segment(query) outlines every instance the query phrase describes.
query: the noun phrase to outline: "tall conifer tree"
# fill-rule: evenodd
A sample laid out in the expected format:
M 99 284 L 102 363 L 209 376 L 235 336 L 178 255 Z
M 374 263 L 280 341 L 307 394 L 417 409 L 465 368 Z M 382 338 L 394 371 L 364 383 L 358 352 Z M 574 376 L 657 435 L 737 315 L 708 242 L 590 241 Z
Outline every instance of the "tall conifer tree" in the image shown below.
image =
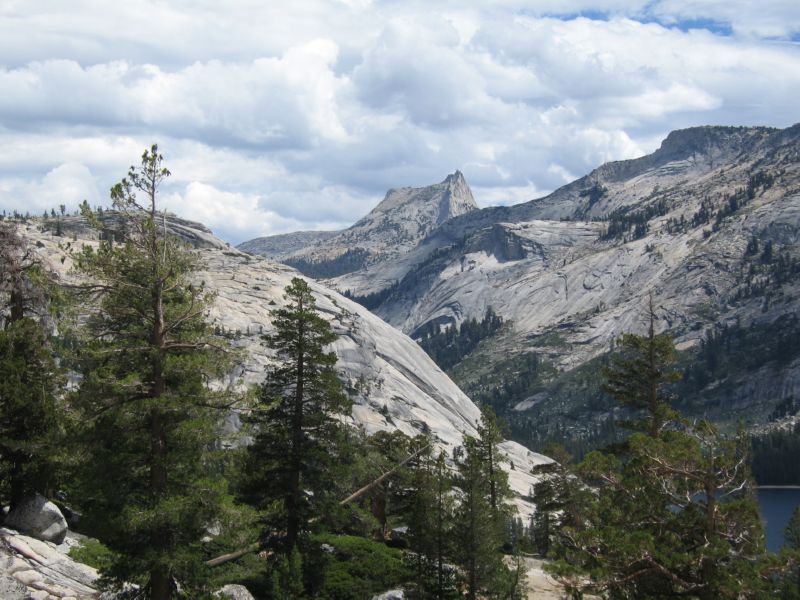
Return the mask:
M 446 563 L 454 547 L 453 533 L 455 501 L 452 495 L 452 476 L 442 451 L 435 457 L 432 449 L 427 449 L 412 468 L 410 488 L 411 494 L 408 512 L 409 544 L 414 556 L 415 598 L 442 600 L 456 596 L 453 573 Z
M 583 482 L 570 496 L 570 518 L 556 535 L 550 554 L 558 559 L 553 570 L 575 591 L 599 593 L 612 598 L 643 598 L 690 597 L 705 600 L 773 597 L 777 583 L 775 575 L 786 566 L 765 560 L 763 532 L 747 464 L 747 452 L 743 436 L 725 437 L 704 420 L 690 427 L 669 406 L 661 389 L 671 377 L 668 366 L 675 351 L 669 336 L 654 336 L 652 310 L 648 336 L 626 335 L 622 351 L 627 354 L 606 371 L 607 385 L 621 403 L 644 410 L 645 415 L 623 446 L 590 453 L 573 473 Z
M 215 344 L 204 317 L 212 297 L 189 277 L 203 265 L 198 254 L 167 231 L 166 215 L 158 207 L 158 190 L 169 174 L 155 145 L 142 156 L 140 168 L 131 167 L 127 177 L 111 189 L 113 206 L 125 223 L 128 234 L 121 244 L 103 240 L 97 248 L 88 246 L 75 255 L 77 270 L 90 280 L 84 290 L 95 302 L 80 355 L 83 378 L 76 400 L 85 415 L 87 448 L 85 470 L 84 510 L 96 533 L 119 557 L 106 574 L 115 582 L 132 581 L 144 586 L 153 600 L 165 600 L 176 595 L 175 580 L 190 590 L 200 585 L 201 565 L 200 539 L 221 510 L 224 498 L 223 482 L 209 470 L 207 458 L 217 436 L 217 424 L 227 397 L 208 389 L 209 380 L 222 375 L 227 366 L 226 353 Z M 93 223 L 98 224 L 86 204 L 82 212 Z
M 336 500 L 330 495 L 335 486 L 331 485 L 341 431 L 340 417 L 349 412 L 350 404 L 335 371 L 336 355 L 325 348 L 337 338 L 331 326 L 316 310 L 316 304 L 309 285 L 302 279 L 294 277 L 285 290 L 285 306 L 273 312 L 275 332 L 266 337 L 267 346 L 276 352 L 277 363 L 269 368 L 252 416 L 257 429 L 255 440 L 250 449 L 250 483 L 251 499 L 265 508 L 276 500 L 281 506 L 268 525 L 276 531 L 285 533 L 284 553 L 290 557 L 313 513 L 320 511 L 325 502 Z
M 456 548 L 456 556 L 464 571 L 466 580 L 467 597 L 472 600 L 487 594 L 491 597 L 502 597 L 508 582 L 509 573 L 503 562 L 501 551 L 504 541 L 507 519 L 511 516 L 506 501 L 510 494 L 506 474 L 499 465 L 502 461 L 497 445 L 502 438 L 494 414 L 486 407 L 478 427 L 479 437 L 465 436 L 463 450 L 455 457 L 458 472 L 455 482 L 460 491 L 460 499 L 454 531 L 459 542 Z

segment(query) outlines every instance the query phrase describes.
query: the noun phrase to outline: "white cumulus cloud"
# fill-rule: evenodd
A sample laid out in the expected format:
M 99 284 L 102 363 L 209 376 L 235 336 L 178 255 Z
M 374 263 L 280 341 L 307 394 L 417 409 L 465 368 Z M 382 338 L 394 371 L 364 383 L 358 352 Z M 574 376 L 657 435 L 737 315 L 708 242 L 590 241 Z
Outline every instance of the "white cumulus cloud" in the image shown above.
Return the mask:
M 204 222 L 230 242 L 297 229 L 339 228 L 355 221 L 378 203 L 387 188 L 435 183 L 461 168 L 482 205 L 519 202 L 549 191 L 609 160 L 632 158 L 653 150 L 670 130 L 700 124 L 790 126 L 796 119 L 795 99 L 800 95 L 800 3 L 778 0 L 753 3 L 742 0 L 549 0 L 533 3 L 520 0 L 420 2 L 298 0 L 294 2 L 125 2 L 35 0 L 0 4 L 0 210 L 43 209 L 63 203 L 73 208 L 84 198 L 95 204 L 105 202 L 107 191 L 151 143 L 158 142 L 174 175 L 164 190 L 171 211 Z

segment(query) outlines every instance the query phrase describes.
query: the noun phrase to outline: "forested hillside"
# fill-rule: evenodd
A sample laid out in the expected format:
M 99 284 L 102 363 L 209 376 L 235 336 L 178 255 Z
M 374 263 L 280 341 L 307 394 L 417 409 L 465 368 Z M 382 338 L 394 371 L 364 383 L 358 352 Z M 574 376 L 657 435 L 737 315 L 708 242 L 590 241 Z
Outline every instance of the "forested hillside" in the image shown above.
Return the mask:
M 503 560 L 529 546 L 530 499 L 520 499 L 537 479 L 530 467 L 547 459 L 503 440 L 492 412 L 481 413 L 411 341 L 341 297 L 269 263 L 231 272 L 230 260 L 248 267 L 249 257 L 193 235 L 191 226 L 159 212 L 159 187 L 169 174 L 155 145 L 112 191 L 112 208 L 95 212 L 84 202 L 81 216 L 11 217 L 0 222 L 1 316 L 0 357 L 2 422 L 0 495 L 12 508 L 5 525 L 39 536 L 33 527 L 13 516 L 36 498 L 53 500 L 72 520 L 59 526 L 58 543 L 75 530 L 96 539 L 77 543 L 73 556 L 100 569 L 102 580 L 86 572 L 82 583 L 154 598 L 202 598 L 224 585 L 243 582 L 258 598 L 364 598 L 398 586 L 421 596 L 449 597 L 463 590 L 474 597 L 499 589 L 506 598 L 524 597 L 522 564 Z M 45 573 L 42 585 L 68 590 Z M 240 285 L 250 291 L 251 299 L 243 302 Z

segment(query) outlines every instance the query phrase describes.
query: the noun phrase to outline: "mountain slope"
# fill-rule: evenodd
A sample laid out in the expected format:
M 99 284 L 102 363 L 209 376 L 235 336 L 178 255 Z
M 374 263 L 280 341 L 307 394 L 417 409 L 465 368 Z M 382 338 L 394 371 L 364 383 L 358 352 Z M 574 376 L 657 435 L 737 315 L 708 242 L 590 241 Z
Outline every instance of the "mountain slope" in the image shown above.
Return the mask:
M 779 404 L 800 393 L 800 356 L 790 342 L 783 356 L 772 355 L 770 340 L 761 334 L 783 318 L 785 332 L 795 332 L 800 288 L 800 127 L 785 130 L 705 128 L 672 134 L 656 154 L 637 161 L 607 165 L 546 198 L 511 209 L 506 217 L 521 219 L 484 225 L 450 223 L 436 263 L 412 270 L 394 293 L 375 312 L 411 334 L 428 322 L 457 324 L 468 318 L 480 318 L 489 306 L 509 323 L 494 349 L 481 349 L 456 380 L 474 395 L 508 353 L 533 353 L 563 374 L 607 352 L 616 337 L 627 331 L 644 331 L 644 312 L 650 294 L 655 300 L 659 330 L 671 330 L 688 363 L 703 355 L 710 376 L 686 380 L 680 391 L 686 401 L 685 410 L 729 422 L 764 423 Z M 596 391 L 591 397 L 571 388 L 569 396 L 557 388 L 565 377 L 546 377 L 507 401 L 520 409 L 518 417 L 537 428 L 555 413 L 553 427 L 572 427 L 579 436 L 610 408 Z M 723 375 L 710 368 L 716 358 L 707 351 L 709 336 L 727 335 L 727 344 L 736 342 L 727 329 L 736 329 L 754 345 L 749 350 L 777 360 L 741 363 Z M 524 256 L 498 252 L 498 236 L 523 249 Z M 595 411 L 585 407 L 592 402 L 601 402 Z M 720 357 L 730 350 L 714 350 Z
M 370 432 L 398 429 L 411 436 L 430 431 L 448 453 L 461 443 L 463 434 L 476 434 L 475 425 L 481 415 L 479 409 L 429 358 L 415 342 L 359 305 L 318 283 L 310 281 L 321 314 L 330 320 L 338 338 L 332 347 L 339 357 L 338 369 L 354 402 L 352 422 Z M 227 248 L 223 241 L 213 244 L 204 238 L 204 242 L 198 250 L 205 264 L 204 270 L 196 274 L 196 279 L 217 295 L 208 317 L 230 343 L 243 351 L 244 361 L 231 376 L 230 383 L 258 384 L 263 380 L 264 368 L 274 357 L 262 344 L 261 336 L 272 329 L 271 311 L 283 303 L 283 290 L 298 273 L 291 268 Z M 82 244 L 96 244 L 95 234 L 78 217 L 67 217 L 64 224 L 70 228 L 72 239 L 55 236 L 52 231 L 42 231 L 42 221 L 36 220 L 21 226 L 21 232 L 65 282 L 73 280 L 72 261 L 64 249 Z M 513 442 L 505 442 L 503 447 L 518 468 L 510 475 L 518 493 L 526 496 L 534 480 L 530 474 L 531 466 L 550 460 Z M 229 431 L 233 436 L 239 429 L 238 414 L 232 414 L 228 421 Z M 168 222 L 169 228 L 192 227 L 186 221 Z M 523 514 L 529 514 L 530 505 L 522 503 Z
M 279 261 L 303 249 L 317 244 L 340 233 L 336 231 L 302 231 L 293 233 L 255 238 L 242 243 L 237 248 L 248 253 L 263 256 L 272 260 Z
M 671 330 L 686 361 L 702 358 L 712 366 L 708 337 L 722 336 L 728 341 L 716 351 L 723 360 L 733 360 L 730 345 L 745 339 L 752 353 L 770 360 L 744 361 L 724 373 L 715 367 L 688 378 L 682 389 L 689 411 L 733 422 L 763 423 L 789 396 L 800 397 L 800 353 L 790 340 L 781 343 L 788 350 L 780 357 L 772 352 L 768 335 L 800 333 L 795 319 L 800 305 L 800 125 L 782 130 L 764 128 L 700 127 L 671 133 L 653 155 L 608 164 L 542 198 L 514 206 L 483 209 L 449 219 L 406 253 L 324 281 L 359 298 L 387 322 L 412 335 L 482 319 L 490 307 L 506 324 L 450 372 L 469 394 L 491 402 L 519 425 L 515 432 L 524 440 L 526 427 L 542 435 L 572 430 L 572 435 L 587 435 L 608 419 L 610 405 L 592 385 L 597 363 L 623 332 L 644 330 L 644 311 L 651 294 L 655 302 L 658 331 Z

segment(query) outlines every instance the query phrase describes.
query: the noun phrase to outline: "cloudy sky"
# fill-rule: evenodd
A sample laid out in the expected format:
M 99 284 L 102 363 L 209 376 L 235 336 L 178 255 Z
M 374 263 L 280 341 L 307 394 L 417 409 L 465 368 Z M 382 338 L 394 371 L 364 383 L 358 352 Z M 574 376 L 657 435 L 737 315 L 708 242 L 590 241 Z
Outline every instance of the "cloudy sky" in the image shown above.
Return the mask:
M 800 3 L 796 0 L 498 0 L 491 2 L 416 0 L 126 0 L 0 0 L 0 209 L 39 212 L 64 203 L 71 209 L 85 198 L 93 205 L 107 205 L 108 190 L 152 142 L 158 143 L 174 176 L 162 193 L 165 206 L 182 216 L 202 221 L 232 244 L 257 236 L 303 229 L 343 228 L 370 210 L 390 187 L 427 185 L 460 168 L 481 205 L 516 203 L 542 195 L 608 161 L 651 153 L 671 129 L 703 124 L 788 126 L 800 120 Z

